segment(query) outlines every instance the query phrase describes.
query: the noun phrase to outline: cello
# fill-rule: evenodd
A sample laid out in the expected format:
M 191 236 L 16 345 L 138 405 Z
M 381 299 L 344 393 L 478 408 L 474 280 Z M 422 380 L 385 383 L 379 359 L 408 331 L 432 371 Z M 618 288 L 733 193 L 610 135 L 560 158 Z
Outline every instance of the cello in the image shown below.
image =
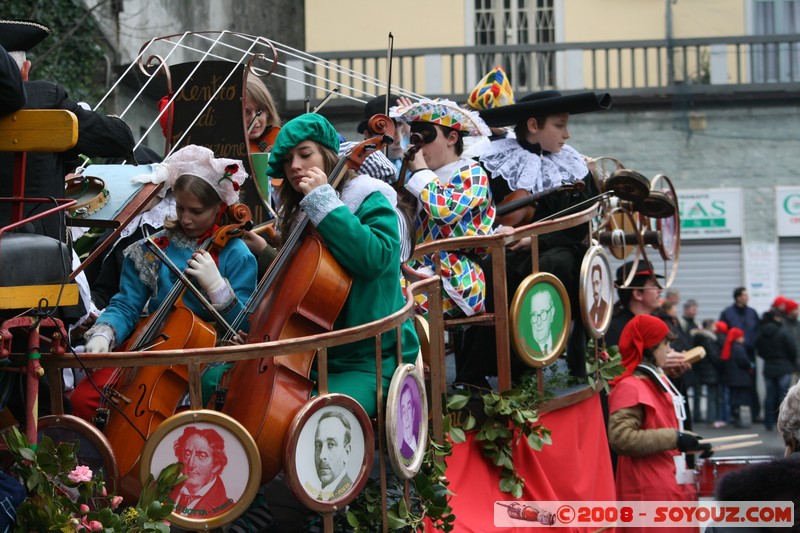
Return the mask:
M 121 489 L 135 495 L 140 489 L 138 475 L 127 475 L 135 470 L 142 448 L 131 444 L 140 440 L 145 441 L 155 428 L 174 413 L 189 384 L 188 367 L 185 363 L 166 366 L 151 366 L 121 369 L 115 369 L 116 376 L 106 388 L 107 396 L 116 404 L 114 409 L 110 410 L 104 432 L 115 453 L 119 469 Z M 196 316 L 183 302 L 182 297 L 187 287 L 185 278 L 181 275 L 156 311 L 141 321 L 129 338 L 117 351 L 138 351 L 209 347 L 216 345 L 217 333 L 213 327 Z M 236 222 L 219 228 L 201 247 L 217 254 L 232 238 L 240 237 L 252 224 L 249 208 L 241 203 L 228 207 L 228 213 Z M 217 321 L 224 320 L 209 306 Z
M 248 304 L 249 324 L 248 342 L 264 342 L 312 335 L 330 331 L 349 294 L 351 277 L 336 261 L 317 235 L 306 229 L 308 219 L 304 218 L 291 232 Z M 284 436 L 295 415 L 310 398 L 315 383 L 309 377 L 316 351 L 276 356 L 268 359 L 238 361 L 223 378 L 226 385 L 226 399 L 221 411 L 239 421 L 255 439 L 262 459 L 261 483 L 266 483 L 281 470 Z M 369 154 L 392 142 L 393 121 L 384 115 L 374 115 L 370 121 L 370 128 L 379 134 L 355 146 L 350 154 L 342 158 L 328 176 L 328 181 L 335 189 L 348 169 L 357 169 Z

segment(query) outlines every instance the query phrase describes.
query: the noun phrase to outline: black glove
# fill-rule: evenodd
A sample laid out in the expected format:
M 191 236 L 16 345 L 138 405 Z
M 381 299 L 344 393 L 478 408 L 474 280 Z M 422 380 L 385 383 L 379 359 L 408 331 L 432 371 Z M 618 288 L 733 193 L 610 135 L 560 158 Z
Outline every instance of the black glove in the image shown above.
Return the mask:
M 699 456 L 704 459 L 713 456 L 712 445 L 709 443 L 700 444 L 701 437 L 691 434 L 678 432 L 678 436 L 677 440 L 678 446 L 678 450 L 682 452 L 686 452 L 700 450 L 704 450 Z

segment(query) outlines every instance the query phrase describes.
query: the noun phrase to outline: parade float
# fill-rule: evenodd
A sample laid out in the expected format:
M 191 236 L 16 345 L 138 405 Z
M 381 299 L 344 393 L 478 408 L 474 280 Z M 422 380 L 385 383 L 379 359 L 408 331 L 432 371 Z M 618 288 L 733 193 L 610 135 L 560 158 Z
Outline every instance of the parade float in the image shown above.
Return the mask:
M 138 531 L 141 524 L 114 522 L 112 505 L 100 505 L 89 489 L 125 497 L 134 510 L 169 502 L 169 489 L 176 485 L 173 448 L 186 430 L 212 431 L 223 438 L 229 460 L 221 476 L 228 488 L 228 501 L 214 508 L 153 513 L 187 530 L 219 530 L 244 513 L 261 487 L 280 474 L 300 505 L 321 514 L 326 532 L 343 522 L 358 531 L 400 529 L 491 530 L 496 511 L 524 522 L 544 521 L 547 515 L 506 501 L 614 500 L 614 485 L 599 393 L 618 370 L 619 359 L 602 341 L 611 319 L 611 305 L 601 317 L 590 320 L 592 269 L 601 269 L 604 299 L 614 301 L 614 276 L 609 258 L 634 261 L 622 285 L 630 285 L 640 260 L 657 266 L 666 288 L 674 281 L 680 255 L 679 222 L 675 190 L 665 174 L 649 179 L 609 156 L 586 160 L 600 194 L 590 202 L 546 220 L 520 225 L 511 233 L 441 240 L 416 246 L 414 257 L 450 250 L 483 250 L 492 257 L 494 311 L 463 318 L 443 320 L 440 277 L 409 274 L 406 306 L 376 322 L 333 332 L 329 306 L 307 287 L 285 282 L 285 268 L 270 269 L 249 303 L 246 315 L 251 332 L 245 343 L 227 334 L 197 347 L 185 340 L 186 322 L 177 321 L 168 334 L 156 327 L 133 349 L 100 354 L 76 353 L 67 330 L 53 310 L 78 303 L 77 277 L 106 251 L 158 194 L 160 186 L 130 181 L 133 176 L 147 173 L 148 164 L 86 164 L 65 185 L 65 198 L 43 215 L 63 212 L 83 259 L 75 269 L 59 268 L 71 250 L 47 237 L 13 232 L 25 223 L 20 205 L 47 200 L 23 198 L 25 152 L 68 150 L 77 140 L 76 118 L 66 111 L 21 111 L 0 120 L 0 151 L 16 152 L 15 178 L 14 223 L 0 230 L 3 276 L 0 280 L 0 356 L 9 363 L 0 370 L 26 376 L 28 424 L 5 441 L 17 459 L 43 465 L 38 482 L 56 479 L 52 458 L 62 443 L 80 442 L 76 449 L 62 448 L 61 467 L 72 470 L 84 464 L 102 475 L 102 486 L 83 486 L 75 475 L 58 483 L 73 490 L 72 506 L 115 531 Z M 246 204 L 236 206 L 219 240 L 237 238 L 246 230 L 268 228 L 274 186 L 264 172 L 268 155 L 249 143 L 243 113 L 249 75 L 280 84 L 289 99 L 303 100 L 306 112 L 319 112 L 333 97 L 362 101 L 383 92 L 419 98 L 400 87 L 259 37 L 224 31 L 183 33 L 149 40 L 96 109 L 113 100 L 133 130 L 143 132 L 136 146 L 163 147 L 164 156 L 189 143 L 207 146 L 219 156 L 243 160 L 250 175 Z M 327 392 L 328 349 L 358 340 L 379 339 L 411 318 L 415 321 L 422 346 L 415 366 L 399 362 L 385 402 L 382 381 L 377 379 L 378 415 L 372 419 L 352 397 Z M 497 390 L 476 396 L 449 389 L 446 377 L 447 337 L 472 324 L 496 329 Z M 581 270 L 580 309 L 571 309 L 564 285 L 557 277 L 539 271 L 536 242 L 539 236 L 584 224 L 590 237 Z M 313 471 L 314 427 L 330 412 L 345 418 L 351 427 L 351 449 L 347 467 L 348 486 L 324 495 Z M 120 378 L 103 393 L 105 414 L 91 422 L 64 413 L 62 369 L 120 368 Z M 530 335 L 525 332 L 532 293 L 545 288 L 556 297 L 558 340 L 547 354 L 530 349 Z M 572 316 L 582 315 L 591 341 L 587 354 L 588 379 L 576 384 L 554 370 L 565 349 Z M 515 294 L 507 294 L 505 249 L 523 238 L 532 238 L 532 270 Z M 225 362 L 238 369 L 227 382 L 227 396 L 203 406 L 200 389 L 204 367 Z M 377 114 L 370 125 L 378 135 L 355 146 L 350 157 L 356 165 L 393 135 L 392 120 Z M 410 389 L 416 450 L 403 449 L 401 396 Z M 37 391 L 41 379 L 49 382 L 52 415 L 38 417 Z M 512 343 L 530 370 L 526 378 L 511 380 Z M 419 316 L 413 296 L 427 294 L 428 314 Z M 178 400 L 188 389 L 188 408 L 177 410 Z M 281 327 L 268 322 L 275 314 L 284 317 Z M 32 264 L 53 264 L 51 269 L 28 268 Z M 319 378 L 309 377 L 314 363 Z

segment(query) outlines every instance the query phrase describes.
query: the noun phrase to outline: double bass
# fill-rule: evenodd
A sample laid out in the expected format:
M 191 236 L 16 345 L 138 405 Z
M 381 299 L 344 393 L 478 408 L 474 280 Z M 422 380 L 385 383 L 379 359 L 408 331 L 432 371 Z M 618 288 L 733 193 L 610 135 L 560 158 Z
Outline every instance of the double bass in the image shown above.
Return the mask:
M 294 228 L 256 290 L 246 310 L 249 315 L 248 342 L 262 342 L 307 336 L 330 331 L 348 296 L 351 284 L 351 277 L 336 261 L 317 235 L 308 230 L 306 218 Z M 275 356 L 269 359 L 238 361 L 224 378 L 226 399 L 221 411 L 239 421 L 255 439 L 262 459 L 262 483 L 269 481 L 281 470 L 284 436 L 295 415 L 310 398 L 315 383 L 309 377 L 316 351 Z M 374 115 L 370 121 L 370 128 L 379 134 L 355 146 L 350 154 L 342 158 L 327 178 L 334 189 L 349 168 L 357 170 L 369 154 L 392 142 L 393 121 L 384 115 Z
M 167 366 L 155 366 L 115 369 L 117 375 L 106 389 L 106 394 L 115 405 L 108 413 L 108 420 L 103 431 L 115 453 L 119 469 L 121 489 L 130 495 L 137 495 L 140 487 L 136 469 L 142 446 L 154 429 L 175 413 L 178 403 L 188 388 L 188 366 L 183 363 Z M 187 286 L 180 276 L 156 311 L 141 321 L 129 338 L 116 351 L 141 351 L 212 347 L 216 345 L 217 335 L 215 328 L 199 318 L 184 304 L 182 298 Z M 230 239 L 240 237 L 252 224 L 249 208 L 241 203 L 228 207 L 228 213 L 236 222 L 219 228 L 201 248 L 215 253 L 224 248 Z

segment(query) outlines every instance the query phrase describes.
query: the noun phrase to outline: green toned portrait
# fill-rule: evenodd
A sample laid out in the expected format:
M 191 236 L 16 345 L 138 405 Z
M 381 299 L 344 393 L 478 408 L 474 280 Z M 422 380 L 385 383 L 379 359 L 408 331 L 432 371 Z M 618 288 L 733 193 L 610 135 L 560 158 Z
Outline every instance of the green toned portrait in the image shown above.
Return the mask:
M 553 362 L 564 350 L 571 319 L 570 309 L 565 288 L 558 278 L 548 273 L 539 272 L 528 276 L 519 286 L 512 300 L 510 312 L 511 334 L 516 354 L 529 366 L 540 368 Z

